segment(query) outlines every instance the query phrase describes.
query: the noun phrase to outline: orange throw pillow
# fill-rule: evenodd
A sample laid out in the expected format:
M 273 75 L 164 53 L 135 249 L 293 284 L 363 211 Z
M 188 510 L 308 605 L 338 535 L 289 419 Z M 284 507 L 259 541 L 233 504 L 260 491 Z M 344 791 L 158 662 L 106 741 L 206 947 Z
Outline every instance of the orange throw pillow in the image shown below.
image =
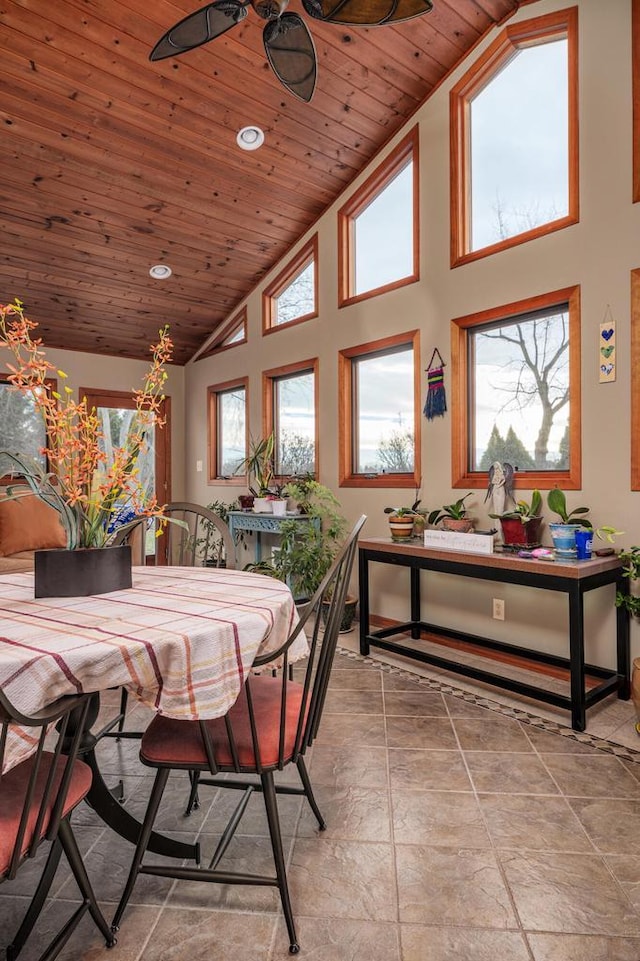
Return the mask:
M 13 499 L 0 497 L 0 556 L 7 556 L 23 551 L 57 548 L 67 548 L 67 537 L 56 510 L 48 505 L 33 493 Z

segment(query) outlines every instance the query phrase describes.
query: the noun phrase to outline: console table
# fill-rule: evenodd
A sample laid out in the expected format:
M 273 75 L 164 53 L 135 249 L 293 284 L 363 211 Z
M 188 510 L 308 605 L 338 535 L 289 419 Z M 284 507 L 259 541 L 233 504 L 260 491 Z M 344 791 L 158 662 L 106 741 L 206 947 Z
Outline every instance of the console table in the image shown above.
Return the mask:
M 386 538 L 372 538 L 359 541 L 360 625 L 360 652 L 367 656 L 372 646 L 430 664 L 569 710 L 573 729 L 584 732 L 586 724 L 586 709 L 615 691 L 622 700 L 629 700 L 629 617 L 625 608 L 616 608 L 616 671 L 585 663 L 584 644 L 584 593 L 613 584 L 626 594 L 630 587 L 617 557 L 596 558 L 586 561 L 548 561 L 522 558 L 505 552 L 483 555 L 424 548 L 418 543 L 396 543 Z M 423 570 L 560 592 L 567 595 L 569 627 L 569 657 L 560 657 L 435 625 L 422 620 L 420 574 Z M 434 653 L 417 650 L 393 636 L 404 634 L 418 640 L 424 631 L 447 639 L 472 643 L 479 648 L 569 670 L 571 692 L 568 696 L 459 662 Z M 373 562 L 407 567 L 410 575 L 410 621 L 375 631 L 370 630 L 369 565 Z M 587 673 L 601 682 L 586 692 L 585 682 Z

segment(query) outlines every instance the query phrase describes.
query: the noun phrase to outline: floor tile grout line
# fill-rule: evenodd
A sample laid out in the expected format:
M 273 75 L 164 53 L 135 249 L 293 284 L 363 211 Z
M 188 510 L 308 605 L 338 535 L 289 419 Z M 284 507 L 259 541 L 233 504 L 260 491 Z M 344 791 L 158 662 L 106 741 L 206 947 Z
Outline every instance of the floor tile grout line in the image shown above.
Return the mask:
M 397 673 L 409 676 L 421 686 L 453 696 L 485 708 L 499 714 L 519 720 L 534 727 L 596 747 L 600 751 L 640 763 L 640 751 L 607 740 L 585 732 L 578 732 L 558 722 L 531 713 L 522 709 L 505 705 L 486 696 L 457 688 L 447 680 L 439 680 L 436 676 L 430 677 L 415 673 L 405 666 L 400 667 L 366 657 L 345 648 L 338 648 L 337 655 L 356 660 L 360 660 L 365 664 L 374 666 L 382 672 L 393 674 Z

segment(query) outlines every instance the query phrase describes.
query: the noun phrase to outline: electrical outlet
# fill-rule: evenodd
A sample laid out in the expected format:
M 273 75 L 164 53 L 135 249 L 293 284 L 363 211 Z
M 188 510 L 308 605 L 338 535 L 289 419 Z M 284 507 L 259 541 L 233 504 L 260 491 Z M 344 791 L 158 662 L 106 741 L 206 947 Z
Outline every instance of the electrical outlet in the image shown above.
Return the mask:
M 493 598 L 493 613 L 492 615 L 494 619 L 503 620 L 505 619 L 505 603 L 503 599 Z
M 202 472 L 203 470 L 203 464 L 202 460 L 197 460 L 196 463 L 196 472 Z

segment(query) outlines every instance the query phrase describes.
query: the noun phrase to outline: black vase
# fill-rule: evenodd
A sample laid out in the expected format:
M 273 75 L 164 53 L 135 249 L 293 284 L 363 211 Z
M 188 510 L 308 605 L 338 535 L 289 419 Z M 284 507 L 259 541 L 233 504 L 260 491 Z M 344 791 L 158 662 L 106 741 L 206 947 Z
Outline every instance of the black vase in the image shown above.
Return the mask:
M 77 597 L 95 595 L 132 588 L 131 549 L 129 545 L 116 546 L 118 547 L 40 550 L 35 552 L 35 597 Z

